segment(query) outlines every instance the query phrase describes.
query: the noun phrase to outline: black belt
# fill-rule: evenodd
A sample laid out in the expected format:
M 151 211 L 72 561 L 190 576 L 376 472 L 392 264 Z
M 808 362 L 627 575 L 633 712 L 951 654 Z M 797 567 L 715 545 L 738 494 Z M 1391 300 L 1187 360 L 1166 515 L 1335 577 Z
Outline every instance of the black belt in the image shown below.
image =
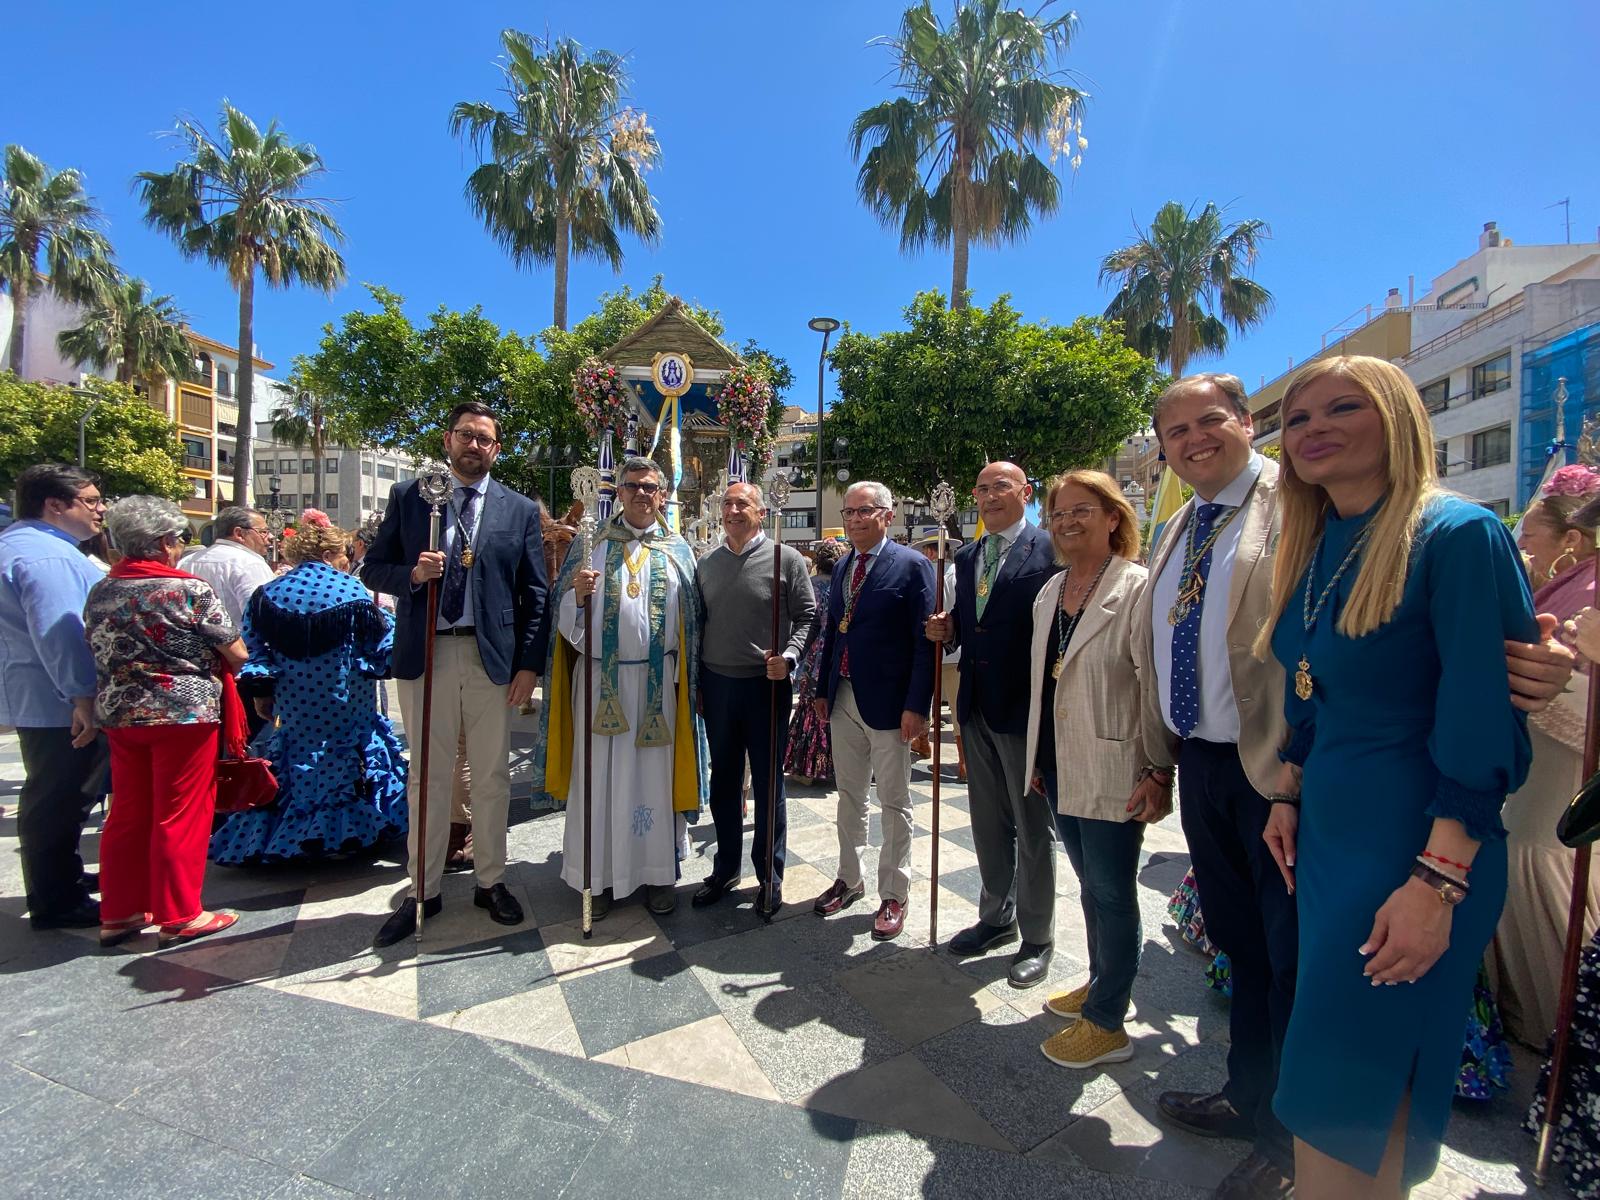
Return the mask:
M 437 636 L 475 637 L 476 633 L 475 627 L 469 626 L 453 626 L 436 630 Z

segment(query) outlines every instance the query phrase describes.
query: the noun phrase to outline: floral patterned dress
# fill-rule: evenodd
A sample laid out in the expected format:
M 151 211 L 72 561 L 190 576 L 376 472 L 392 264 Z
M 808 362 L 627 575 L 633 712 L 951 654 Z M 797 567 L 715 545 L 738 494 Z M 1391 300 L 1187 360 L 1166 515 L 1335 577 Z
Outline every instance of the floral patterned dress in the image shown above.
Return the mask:
M 834 779 L 829 723 L 816 715 L 812 703 L 817 693 L 817 682 L 822 670 L 821 658 L 824 639 L 819 630 L 805 658 L 799 665 L 796 683 L 796 705 L 791 721 L 784 765 L 785 774 L 814 780 L 831 786 Z M 812 580 L 820 619 L 825 619 L 828 610 L 830 579 L 818 577 Z
M 1582 954 L 1567 1063 L 1567 1083 L 1553 1151 L 1553 1161 L 1566 1167 L 1566 1184 L 1577 1200 L 1600 1200 L 1600 931 Z M 1540 1074 L 1536 1094 L 1527 1114 L 1525 1129 L 1536 1136 L 1543 1118 L 1551 1064 L 1547 1060 Z
M 387 674 L 393 641 L 393 618 L 372 601 L 371 595 L 354 577 L 312 560 L 256 590 L 245 613 L 243 636 L 250 656 L 239 678 L 271 681 L 278 722 L 268 737 L 266 752 L 280 786 L 274 804 L 230 816 L 211 838 L 212 860 L 231 865 L 353 851 L 405 835 L 408 827 L 406 800 L 407 767 L 390 721 L 376 709 L 375 680 Z

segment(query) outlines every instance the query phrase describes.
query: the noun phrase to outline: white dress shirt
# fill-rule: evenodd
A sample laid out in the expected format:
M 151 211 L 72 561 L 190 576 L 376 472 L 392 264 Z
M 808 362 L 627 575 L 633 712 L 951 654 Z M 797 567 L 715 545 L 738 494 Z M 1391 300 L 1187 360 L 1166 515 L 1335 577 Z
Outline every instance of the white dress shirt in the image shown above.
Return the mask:
M 466 524 L 470 545 L 476 545 L 477 530 L 481 528 L 487 501 L 486 492 L 490 477 L 486 474 L 474 483 L 467 483 L 452 474 L 452 490 L 447 506 L 441 513 L 441 549 L 446 557 L 446 574 L 457 531 L 457 519 L 463 516 L 458 490 L 466 487 L 478 493 L 471 521 Z M 473 569 L 467 568 L 462 615 L 456 622 L 447 622 L 441 614 L 435 627 L 442 629 L 454 626 L 475 626 Z M 441 597 L 443 589 L 443 576 L 440 580 Z
M 1231 577 L 1244 522 L 1242 513 L 1234 516 L 1213 543 L 1201 611 L 1197 659 L 1199 716 L 1190 736 L 1215 743 L 1237 743 L 1241 734 L 1229 663 L 1227 631 Z M 1151 614 L 1154 637 L 1154 655 L 1162 716 L 1174 734 L 1179 733 L 1171 717 L 1171 660 L 1174 629 L 1167 616 L 1177 599 L 1183 575 L 1187 524 L 1175 532 L 1176 542 L 1155 582 Z M 1262 470 L 1263 459 L 1254 451 L 1242 471 L 1209 502 L 1236 509 L 1243 504 Z M 1204 501 L 1196 494 L 1196 506 Z
M 184 560 L 182 568 L 208 583 L 217 594 L 236 629 L 241 629 L 244 612 L 253 593 L 260 586 L 275 579 L 274 571 L 264 557 L 233 539 L 226 538 Z

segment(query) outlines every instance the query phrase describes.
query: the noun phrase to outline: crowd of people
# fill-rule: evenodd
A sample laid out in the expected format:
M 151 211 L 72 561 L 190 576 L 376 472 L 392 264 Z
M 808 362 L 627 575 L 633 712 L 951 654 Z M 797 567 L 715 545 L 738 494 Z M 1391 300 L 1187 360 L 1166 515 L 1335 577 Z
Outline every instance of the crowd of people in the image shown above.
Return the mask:
M 688 823 L 709 812 L 716 846 L 691 903 L 714 906 L 741 887 L 748 777 L 756 908 L 769 914 L 785 903 L 786 778 L 837 786 L 837 874 L 810 908 L 825 920 L 866 898 L 872 797 L 881 813 L 871 937 L 899 938 L 912 900 L 911 763 L 928 736 L 936 669 L 953 720 L 981 885 L 977 920 L 941 948 L 958 957 L 1005 952 L 1008 983 L 1022 991 L 1045 982 L 1056 946 L 1057 842 L 1079 882 L 1090 977 L 1043 1002 L 1069 1023 L 1040 1047 L 1054 1064 L 1086 1072 L 1136 1055 L 1128 1020 L 1144 942 L 1137 882 L 1146 828 L 1178 809 L 1192 867 L 1185 924 L 1227 960 L 1231 1040 L 1221 1089 L 1159 1095 L 1161 1119 L 1187 1131 L 1253 1143 L 1217 1197 L 1400 1195 L 1434 1169 L 1462 1062 L 1462 1020 L 1491 988 L 1513 1036 L 1539 1048 L 1550 1031 L 1572 865 L 1553 828 L 1579 777 L 1583 681 L 1600 640 L 1593 604 L 1595 525 L 1578 511 L 1600 493 L 1600 473 L 1576 466 L 1554 475 L 1527 515 L 1520 545 L 1489 511 L 1440 488 L 1428 412 L 1405 374 L 1383 360 L 1341 356 L 1311 363 L 1284 394 L 1281 461 L 1257 452 L 1248 396 L 1233 375 L 1189 375 L 1164 391 L 1151 419 L 1168 464 L 1194 495 L 1148 545 L 1120 486 L 1100 470 L 1071 470 L 1036 488 L 1018 463 L 990 462 L 971 485 L 985 531 L 976 540 L 890 537 L 896 500 L 881 483 L 855 482 L 842 497 L 843 540 L 800 551 L 769 538 L 761 488 L 737 482 L 721 496 L 724 542 L 701 556 L 666 524 L 667 478 L 651 458 L 627 457 L 617 473 L 619 511 L 597 529 L 589 554 L 550 547 L 543 508 L 492 478 L 502 433 L 492 410 L 470 401 L 451 411 L 441 445 L 453 479 L 436 550 L 418 481 L 400 482 L 352 575 L 351 537 L 309 512 L 284 550 L 293 569 L 274 575 L 261 515 L 239 507 L 219 515 L 216 544 L 177 567 L 187 522 L 170 501 L 130 496 L 107 509 L 93 478 L 68 466 L 32 467 L 18 482 L 19 522 L 0 535 L 0 720 L 19 728 L 26 773 L 19 824 L 30 915 L 36 928 L 98 925 L 105 945 L 126 943 L 153 925 L 163 946 L 219 932 L 237 918 L 201 904 L 206 859 L 239 865 L 364 849 L 404 835 L 427 866 L 373 939 L 394 946 L 440 909 L 446 865 L 471 866 L 475 904 L 504 926 L 525 920 L 505 882 L 510 718 L 544 684 L 532 761 L 542 789 L 566 805 L 562 879 L 593 896 L 593 920 L 636 895 L 655 915 L 673 912 L 689 853 Z M 279 788 L 271 803 L 213 821 L 219 745 L 250 710 Z M 1573 1079 L 1600 1074 L 1599 942 L 1586 962 Z M 1560 1148 L 1579 1194 L 1600 1195 L 1600 1121 L 1566 1125 Z M 404 757 L 374 687 L 392 676 L 415 753 L 429 685 L 428 776 Z M 77 846 L 92 801 L 112 793 L 96 879 Z M 944 581 L 935 578 L 939 541 L 955 546 Z M 77 545 L 100 534 L 105 514 L 99 566 Z

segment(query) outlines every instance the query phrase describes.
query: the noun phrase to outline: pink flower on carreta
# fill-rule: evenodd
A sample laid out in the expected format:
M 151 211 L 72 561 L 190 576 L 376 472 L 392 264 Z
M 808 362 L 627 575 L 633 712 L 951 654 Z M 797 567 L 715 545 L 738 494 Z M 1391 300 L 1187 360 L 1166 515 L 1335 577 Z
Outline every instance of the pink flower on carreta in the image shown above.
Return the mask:
M 1543 497 L 1567 496 L 1574 497 L 1586 497 L 1600 493 L 1600 473 L 1582 463 L 1559 468 L 1540 490 Z

